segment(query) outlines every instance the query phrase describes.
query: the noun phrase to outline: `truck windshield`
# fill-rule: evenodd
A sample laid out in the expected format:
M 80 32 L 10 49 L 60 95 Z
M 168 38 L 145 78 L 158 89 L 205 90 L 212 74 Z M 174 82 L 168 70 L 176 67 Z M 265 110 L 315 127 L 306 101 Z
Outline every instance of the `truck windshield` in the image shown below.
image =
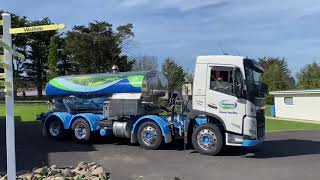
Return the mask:
M 247 59 L 245 59 L 244 63 L 245 75 L 247 90 L 247 96 L 249 99 L 253 99 L 256 97 L 264 97 L 265 85 L 263 85 L 262 81 L 262 77 L 263 69 L 261 65 L 257 62 L 253 60 Z
M 247 81 L 256 85 L 261 85 L 262 77 L 262 72 L 260 72 L 256 70 L 249 67 L 245 67 L 246 79 Z

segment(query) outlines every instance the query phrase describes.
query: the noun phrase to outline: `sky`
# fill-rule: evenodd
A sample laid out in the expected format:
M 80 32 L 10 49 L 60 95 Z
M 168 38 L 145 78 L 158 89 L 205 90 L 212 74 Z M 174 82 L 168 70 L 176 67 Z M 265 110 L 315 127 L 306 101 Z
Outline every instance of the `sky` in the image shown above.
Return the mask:
M 247 56 L 251 58 L 257 58 L 267 56 L 287 58 L 288 64 L 294 75 L 308 63 L 316 62 L 320 63 L 320 0 L 314 0 L 31 0 L 1 0 L 0 8 L 28 18 L 34 20 L 48 17 L 56 23 L 64 23 L 69 31 L 75 25 L 85 25 L 95 20 L 100 21 L 104 20 L 117 26 L 122 24 L 133 23 L 135 36 L 130 46 L 126 51 L 127 55 L 134 56 L 150 55 L 158 57 L 160 62 L 169 57 L 174 59 L 188 70 L 193 72 L 196 57 L 200 55 L 216 55 L 224 52 L 235 55 Z

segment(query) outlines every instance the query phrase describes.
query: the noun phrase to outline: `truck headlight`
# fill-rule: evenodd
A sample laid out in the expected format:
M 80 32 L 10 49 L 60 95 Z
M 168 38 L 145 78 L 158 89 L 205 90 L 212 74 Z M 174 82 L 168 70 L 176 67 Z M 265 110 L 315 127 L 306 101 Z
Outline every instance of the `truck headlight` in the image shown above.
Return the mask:
M 253 139 L 257 138 L 257 123 L 256 118 L 252 117 L 246 116 L 244 120 L 244 128 L 243 126 L 244 135 L 245 137 L 249 137 L 249 139 Z
M 239 135 L 229 133 L 227 134 L 228 136 L 228 143 L 242 144 L 243 140 L 243 137 Z

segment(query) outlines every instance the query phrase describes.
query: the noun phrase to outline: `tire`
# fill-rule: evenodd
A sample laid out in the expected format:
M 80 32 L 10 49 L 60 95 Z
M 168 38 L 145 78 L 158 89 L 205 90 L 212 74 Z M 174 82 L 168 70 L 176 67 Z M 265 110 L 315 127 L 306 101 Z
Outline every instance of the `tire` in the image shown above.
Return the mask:
M 53 119 L 49 121 L 47 125 L 44 126 L 45 131 L 43 131 L 43 135 L 46 135 L 51 138 L 60 140 L 61 139 L 64 137 L 65 131 L 65 130 L 62 123 L 60 123 L 62 122 L 56 119 Z
M 149 121 L 142 123 L 139 128 L 137 134 L 137 138 L 140 145 L 142 147 L 146 149 L 154 150 L 159 148 L 162 143 L 163 137 L 162 139 L 162 134 L 160 128 L 156 123 Z
M 208 123 L 197 127 L 194 131 L 192 135 L 192 143 L 195 149 L 200 153 L 206 155 L 216 155 L 221 151 L 223 144 L 223 140 L 222 135 L 220 130 L 217 126 L 213 124 Z
M 79 118 L 81 119 L 77 119 L 72 123 L 72 127 L 73 135 L 76 141 L 80 143 L 85 143 L 89 141 L 90 139 L 91 133 L 91 129 L 89 124 L 85 119 Z

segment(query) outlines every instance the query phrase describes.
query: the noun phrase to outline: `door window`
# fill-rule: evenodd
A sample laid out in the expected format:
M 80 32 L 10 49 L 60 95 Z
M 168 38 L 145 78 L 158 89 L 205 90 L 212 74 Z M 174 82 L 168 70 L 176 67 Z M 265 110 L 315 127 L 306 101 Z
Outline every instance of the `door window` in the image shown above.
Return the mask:
M 232 72 L 233 74 L 233 68 L 231 67 L 213 67 L 211 68 L 210 77 L 210 89 L 216 91 L 227 94 L 232 95 L 233 95 L 233 77 Z

